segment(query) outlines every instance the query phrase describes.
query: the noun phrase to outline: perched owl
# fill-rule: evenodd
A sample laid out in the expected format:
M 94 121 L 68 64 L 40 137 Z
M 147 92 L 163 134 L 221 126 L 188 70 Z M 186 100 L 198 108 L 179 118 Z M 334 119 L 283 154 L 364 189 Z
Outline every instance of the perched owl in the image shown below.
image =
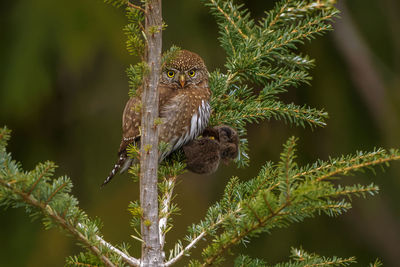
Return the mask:
M 201 57 L 194 53 L 186 50 L 180 50 L 175 57 L 163 66 L 158 88 L 159 92 L 159 116 L 161 120 L 159 127 L 159 142 L 163 141 L 169 144 L 169 148 L 159 155 L 159 161 L 161 161 L 172 152 L 194 139 L 206 128 L 210 116 L 211 110 L 209 102 L 211 94 L 208 84 L 208 71 Z M 122 125 L 123 134 L 118 154 L 119 159 L 103 184 L 104 185 L 109 182 L 118 171 L 123 172 L 129 168 L 132 163 L 132 159 L 127 156 L 126 148 L 130 143 L 140 144 L 141 106 L 141 88 L 139 88 L 137 95 L 130 98 L 127 103 L 123 112 Z

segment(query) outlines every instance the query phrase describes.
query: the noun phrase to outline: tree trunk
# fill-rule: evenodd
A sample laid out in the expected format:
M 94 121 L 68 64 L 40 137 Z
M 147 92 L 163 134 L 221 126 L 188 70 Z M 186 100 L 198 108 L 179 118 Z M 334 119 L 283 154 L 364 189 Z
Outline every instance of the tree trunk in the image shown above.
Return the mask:
M 142 247 L 141 266 L 163 266 L 163 255 L 161 249 L 159 237 L 158 200 L 157 174 L 158 166 L 158 131 L 157 126 L 154 122 L 158 115 L 158 88 L 161 66 L 162 26 L 161 0 L 148 0 L 146 4 L 145 27 L 147 42 L 146 59 L 150 71 L 148 76 L 144 80 L 144 88 L 142 98 L 141 152 L 141 156 L 140 163 L 141 167 L 140 176 L 140 200 L 143 213 L 141 224 L 141 231 L 143 242 Z

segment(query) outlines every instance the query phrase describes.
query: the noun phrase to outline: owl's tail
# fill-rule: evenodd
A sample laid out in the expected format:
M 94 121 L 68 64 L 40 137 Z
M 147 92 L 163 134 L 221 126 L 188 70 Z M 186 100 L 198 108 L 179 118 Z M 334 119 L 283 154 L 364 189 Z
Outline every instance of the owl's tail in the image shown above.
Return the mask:
M 117 162 L 114 166 L 110 173 L 101 186 L 102 187 L 109 183 L 119 170 L 121 173 L 125 171 L 130 167 L 132 163 L 132 159 L 128 157 L 126 150 L 125 150 L 120 153 L 120 156 Z

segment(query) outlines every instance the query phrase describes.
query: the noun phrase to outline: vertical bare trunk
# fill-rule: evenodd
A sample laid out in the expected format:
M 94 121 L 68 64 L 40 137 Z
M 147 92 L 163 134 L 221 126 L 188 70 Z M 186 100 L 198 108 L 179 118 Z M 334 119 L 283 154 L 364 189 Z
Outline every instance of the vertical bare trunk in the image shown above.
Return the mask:
M 146 34 L 148 45 L 146 53 L 146 58 L 150 71 L 149 75 L 145 78 L 142 99 L 142 113 L 141 158 L 140 162 L 141 166 L 140 179 L 140 200 L 143 213 L 141 224 L 141 231 L 143 242 L 142 247 L 141 266 L 163 266 L 163 258 L 159 239 L 158 198 L 157 176 L 158 162 L 158 129 L 154 122 L 158 115 L 158 91 L 157 89 L 160 75 L 161 61 L 162 32 L 161 27 L 162 23 L 161 0 L 148 0 L 146 4 L 145 25 Z

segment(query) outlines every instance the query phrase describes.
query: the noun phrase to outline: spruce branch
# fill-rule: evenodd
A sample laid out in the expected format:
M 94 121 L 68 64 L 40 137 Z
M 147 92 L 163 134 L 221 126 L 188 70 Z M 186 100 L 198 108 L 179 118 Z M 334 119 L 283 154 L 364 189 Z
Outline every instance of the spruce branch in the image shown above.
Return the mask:
M 393 154 L 389 154 L 387 158 L 378 158 L 368 162 L 364 162 L 354 165 L 336 169 L 336 170 L 329 172 L 322 176 L 317 179 L 317 181 L 321 181 L 341 173 L 345 174 L 346 173 L 350 171 L 357 170 L 367 167 L 385 163 L 390 162 L 388 161 L 399 160 L 400 158 L 400 154 L 399 156 L 398 151 L 393 151 Z
M 352 263 L 356 263 L 356 259 L 353 257 L 346 258 L 334 257 L 324 257 L 313 253 L 309 253 L 301 249 L 291 248 L 291 260 L 288 262 L 284 262 L 273 265 L 267 264 L 264 260 L 260 259 L 255 259 L 245 255 L 241 255 L 236 258 L 234 264 L 235 267 L 261 267 L 259 266 L 268 267 L 266 266 L 275 267 L 302 267 L 337 266 L 347 266 Z
M 190 255 L 190 250 L 195 247 L 198 242 L 206 237 L 209 233 L 214 231 L 221 224 L 227 219 L 227 217 L 218 218 L 216 222 L 208 224 L 205 228 L 198 233 L 190 235 L 185 238 L 188 243 L 183 249 L 182 244 L 181 246 L 182 242 L 178 241 L 175 245 L 175 249 L 171 251 L 170 250 L 170 255 L 169 259 L 165 264 L 166 267 L 174 264 L 178 261 L 184 256 L 186 256 Z M 196 226 L 191 226 L 194 227 Z
M 339 158 L 335 159 L 331 159 L 328 161 L 319 161 L 311 165 L 305 167 L 301 169 L 301 172 L 295 175 L 294 178 L 305 177 L 315 177 L 316 181 L 321 181 L 329 178 L 341 173 L 346 173 L 350 171 L 356 170 L 360 170 L 363 168 L 375 166 L 375 165 L 386 164 L 390 161 L 399 160 L 399 151 L 394 149 L 386 150 L 379 148 L 372 152 L 366 152 L 360 151 L 353 155 L 343 156 Z
M 95 235 L 95 239 L 103 246 L 107 248 L 111 251 L 119 255 L 125 263 L 126 263 L 130 266 L 140 266 L 140 261 L 137 259 L 123 252 L 106 241 L 101 237 L 99 235 Z M 87 229 L 83 224 L 79 223 L 78 222 L 78 227 L 82 229 L 83 230 L 87 230 Z
M 211 0 L 203 0 L 206 5 L 216 17 L 220 31 L 220 42 L 227 54 L 226 73 L 222 73 L 218 70 L 210 73 L 210 87 L 213 92 L 211 103 L 214 111 L 210 119 L 210 125 L 226 124 L 237 128 L 240 136 L 240 154 L 237 161 L 239 166 L 248 165 L 246 130 L 245 126 L 250 123 L 272 118 L 285 121 L 298 126 L 326 126 L 325 121 L 328 115 L 325 111 L 303 106 L 282 103 L 276 96 L 288 89 L 310 81 L 309 70 L 313 65 L 313 61 L 306 56 L 294 53 L 298 45 L 332 29 L 330 22 L 337 16 L 338 12 L 333 5 L 335 1 L 279 1 L 274 9 L 257 21 L 253 20 L 249 11 L 242 5 L 236 5 L 233 1 Z M 245 84 L 249 82 L 261 86 L 262 90 L 255 90 Z
M 368 266 L 373 267 L 382 267 L 383 266 L 382 262 L 378 259 L 376 259 L 374 263 L 370 263 L 370 265 Z
M 71 256 L 66 259 L 66 266 L 78 266 L 93 267 L 97 267 L 103 264 L 97 260 L 99 259 L 97 258 L 93 255 L 94 254 L 81 252 L 77 255 Z
M 237 13 L 242 13 L 240 12 L 235 13 L 233 14 L 237 16 L 231 16 L 226 12 L 222 9 L 222 8 L 218 3 L 218 2 L 214 0 L 210 0 L 210 3 L 218 12 L 222 13 L 221 14 L 233 27 L 244 39 L 248 39 L 249 37 L 243 33 L 238 24 L 235 20 L 235 18 L 241 19 L 240 15 Z M 233 10 L 234 6 L 230 4 L 232 3 L 227 2 L 227 6 Z
M 244 183 L 239 182 L 237 178 L 233 178 L 228 186 L 222 199 L 210 209 L 205 219 L 197 225 L 192 227 L 190 232 L 201 233 L 208 228 L 211 222 L 217 218 L 226 218 L 221 225 L 223 232 L 218 234 L 214 232 L 210 233 L 214 241 L 203 250 L 204 260 L 202 266 L 214 263 L 218 263 L 223 259 L 222 255 L 233 246 L 263 232 L 268 232 L 277 227 L 286 227 L 292 223 L 302 221 L 307 218 L 323 213 L 329 216 L 338 216 L 351 208 L 351 196 L 364 197 L 377 194 L 379 188 L 373 184 L 368 185 L 336 186 L 325 178 L 340 175 L 348 175 L 354 172 L 369 168 L 380 163 L 385 163 L 399 159 L 400 153 L 396 150 L 387 151 L 380 149 L 371 153 L 360 153 L 336 159 L 331 159 L 330 163 L 319 161 L 309 166 L 299 168 L 294 161 L 296 157 L 295 152 L 296 138 L 290 138 L 284 147 L 281 157 L 281 161 L 276 165 L 268 162 L 256 178 Z M 340 164 L 347 164 L 344 169 Z M 306 171 L 308 175 L 303 176 Z
M 170 266 L 174 264 L 182 258 L 183 256 L 188 255 L 190 250 L 195 247 L 195 246 L 200 240 L 206 236 L 206 231 L 203 231 L 197 236 L 184 248 L 183 249 L 179 246 L 180 248 L 175 250 L 175 256 L 166 262 L 165 265 L 166 267 Z
M 55 212 L 49 205 L 39 201 L 30 194 L 21 191 L 14 187 L 12 184 L 8 183 L 2 179 L 0 179 L 0 185 L 6 188 L 13 193 L 17 195 L 26 203 L 32 206 L 37 208 L 44 214 L 49 217 L 60 226 L 65 230 L 74 236 L 78 240 L 83 244 L 103 262 L 106 266 L 111 267 L 115 266 L 108 257 L 102 254 L 102 253 L 98 246 L 94 245 L 93 243 L 88 240 L 88 238 Z
M 121 260 L 130 266 L 140 266 L 139 260 L 132 257 L 113 246 L 102 238 L 98 232 L 99 227 L 97 222 L 89 220 L 86 214 L 77 207 L 78 202 L 70 193 L 72 187 L 72 183 L 68 177 L 61 177 L 57 179 L 52 179 L 56 166 L 55 164 L 49 161 L 37 165 L 34 170 L 27 172 L 21 171 L 21 165 L 12 160 L 11 155 L 6 152 L 6 145 L 10 135 L 10 131 L 5 128 L 0 128 L 0 205 L 7 207 L 24 207 L 29 214 L 34 218 L 43 217 L 43 223 L 46 228 L 57 226 L 69 234 L 73 236 L 82 244 L 106 266 L 115 266 L 119 264 Z
M 347 266 L 351 264 L 352 263 L 356 263 L 356 261 L 355 257 L 344 258 L 336 257 L 329 258 L 327 257 L 322 257 L 313 253 L 309 253 L 305 251 L 302 249 L 298 249 L 292 248 L 291 253 L 291 257 L 295 262 L 299 262 L 301 264 L 300 266 L 308 267 L 325 266 Z
M 184 248 L 182 245 L 182 241 L 178 240 L 174 247 L 170 252 L 169 260 L 167 261 L 166 266 L 169 266 L 175 263 L 179 260 L 184 256 L 190 256 L 190 250 L 195 247 L 200 240 L 205 240 L 205 237 L 214 235 L 221 225 L 240 212 L 241 207 L 235 207 L 237 210 L 233 210 L 222 208 L 221 203 L 217 203 L 209 208 L 206 216 L 206 220 L 202 221 L 198 224 L 193 224 L 188 230 L 189 234 L 183 239 L 188 243 Z M 237 179 L 233 178 L 228 184 L 225 190 L 227 194 L 235 194 L 233 190 L 234 190 L 235 185 L 238 181 Z M 222 214 L 221 210 L 226 211 Z M 225 199 L 222 201 L 230 201 Z
M 177 177 L 178 176 L 171 176 L 173 177 L 166 178 L 164 182 L 165 189 L 163 193 L 162 192 L 162 197 L 160 203 L 160 212 L 161 212 L 159 221 L 160 235 L 160 240 L 161 248 L 163 249 L 165 242 L 165 237 L 166 233 L 168 230 L 168 220 L 171 213 L 172 212 L 171 207 L 171 203 L 173 196 L 173 192 L 175 185 Z

